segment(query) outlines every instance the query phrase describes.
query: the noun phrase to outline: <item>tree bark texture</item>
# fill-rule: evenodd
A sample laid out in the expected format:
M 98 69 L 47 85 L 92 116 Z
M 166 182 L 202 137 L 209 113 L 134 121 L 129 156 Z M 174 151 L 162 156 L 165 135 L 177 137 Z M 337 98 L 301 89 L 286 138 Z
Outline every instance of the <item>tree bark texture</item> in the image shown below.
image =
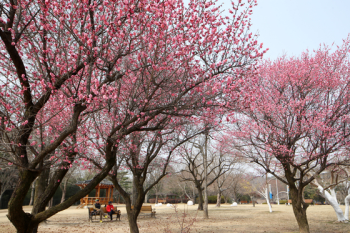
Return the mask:
M 34 181 L 32 185 L 31 192 L 31 194 L 29 206 L 33 205 L 34 201 L 35 183 L 37 182 Z
M 50 174 L 50 170 L 49 168 L 43 170 L 37 179 L 35 183 L 35 190 L 33 207 L 32 212 L 34 215 L 44 210 L 47 203 L 44 205 L 42 205 L 43 200 L 41 199 L 44 192 L 48 185 L 49 178 Z
M 112 177 L 112 181 L 116 188 L 120 194 L 124 199 L 125 200 L 128 219 L 130 231 L 130 233 L 139 233 L 139 230 L 137 224 L 137 218 L 140 212 L 143 203 L 145 199 L 145 193 L 144 193 L 142 185 L 140 185 L 137 176 L 135 176 L 134 179 L 134 185 L 137 190 L 136 195 L 137 193 L 137 197 L 133 192 L 133 196 L 134 202 L 132 206 L 132 201 L 133 201 L 128 193 L 119 185 L 117 180 L 116 177 Z
M 198 195 L 198 210 L 202 211 L 203 209 L 203 198 L 202 187 L 199 185 L 197 185 Z
M 62 191 L 62 195 L 60 203 L 63 203 L 65 200 L 66 193 L 68 180 L 67 178 L 64 183 Z
M 309 233 L 309 226 L 307 218 L 306 211 L 308 206 L 309 205 L 303 202 L 303 197 L 302 193 L 303 191 L 297 188 L 294 183 L 289 185 L 290 189 L 290 193 L 292 202 L 293 211 L 299 227 L 299 231 L 302 233 Z
M 128 212 L 128 217 L 130 232 L 133 233 L 139 233 L 138 225 L 137 224 L 137 216 L 133 215 L 135 214 L 129 213 Z
M 220 191 L 217 195 L 217 200 L 216 207 L 220 207 L 221 205 L 221 193 Z
M 145 196 L 145 198 L 144 203 L 148 203 L 148 192 Z
M 8 205 L 8 214 L 7 216 L 11 222 L 16 228 L 18 233 L 32 233 L 33 226 L 33 222 L 31 221 L 33 216 L 29 213 L 25 213 L 22 208 L 22 204 L 26 195 L 28 189 L 29 190 L 32 183 L 34 181 L 38 174 L 31 171 L 25 170 L 20 172 L 20 176 L 16 187 L 12 195 Z
M 136 202 L 138 197 L 137 183 L 138 183 L 136 179 L 138 178 L 135 176 L 133 176 L 133 182 L 132 197 L 132 205 L 135 205 Z
M 46 201 L 42 199 L 42 196 L 48 186 L 49 179 L 50 175 L 50 168 L 43 170 L 37 179 L 35 183 L 34 203 L 33 204 L 32 213 L 31 213 L 33 216 L 45 210 L 45 208 L 48 202 L 44 202 Z M 40 222 L 37 222 L 32 224 L 33 226 L 32 233 L 37 233 Z

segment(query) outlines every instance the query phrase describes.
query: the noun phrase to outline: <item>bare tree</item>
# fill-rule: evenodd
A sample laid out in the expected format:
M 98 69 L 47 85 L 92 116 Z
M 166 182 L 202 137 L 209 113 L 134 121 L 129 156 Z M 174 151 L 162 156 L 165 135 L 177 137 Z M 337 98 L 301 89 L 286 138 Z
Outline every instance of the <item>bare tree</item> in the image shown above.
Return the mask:
M 203 210 L 203 200 L 204 202 L 203 194 L 205 178 L 205 172 L 203 160 L 203 156 L 205 155 L 205 140 L 200 140 L 198 137 L 197 140 L 190 142 L 183 146 L 181 152 L 183 159 L 182 163 L 185 165 L 185 168 L 181 174 L 182 176 L 182 181 L 189 181 L 193 182 L 198 191 L 199 201 L 198 210 Z M 207 187 L 211 185 L 221 176 L 227 172 L 232 168 L 233 162 L 232 160 L 225 150 L 221 150 L 216 151 L 214 148 L 208 148 L 207 161 L 207 172 L 206 174 L 209 180 L 206 185 Z M 185 174 L 188 173 L 189 175 Z
M 190 199 L 194 204 L 195 202 L 197 191 L 197 189 L 194 182 L 187 180 L 187 181 L 182 177 L 187 177 L 188 179 L 191 175 L 183 170 L 177 174 L 177 184 L 180 188 L 183 194 L 183 196 L 185 196 Z

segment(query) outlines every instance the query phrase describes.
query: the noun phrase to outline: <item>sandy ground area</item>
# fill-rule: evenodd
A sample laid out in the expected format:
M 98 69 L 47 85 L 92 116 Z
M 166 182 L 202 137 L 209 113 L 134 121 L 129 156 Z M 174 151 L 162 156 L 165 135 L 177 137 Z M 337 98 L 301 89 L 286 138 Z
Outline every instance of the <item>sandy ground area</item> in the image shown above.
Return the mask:
M 273 213 L 269 213 L 267 205 L 256 205 L 256 208 L 249 205 L 239 205 L 235 208 L 228 205 L 223 205 L 219 208 L 212 205 L 209 206 L 209 220 L 203 219 L 203 213 L 196 210 L 197 206 L 188 206 L 180 203 L 176 208 L 167 206 L 155 207 L 157 212 L 156 218 L 152 218 L 148 215 L 140 216 L 138 222 L 139 228 L 141 233 L 174 232 L 186 232 L 180 230 L 189 226 L 191 232 L 217 233 L 232 232 L 298 232 L 298 227 L 292 211 L 292 207 L 283 205 L 273 205 Z M 116 205 L 122 212 L 121 221 L 111 221 L 105 218 L 102 224 L 97 220 L 91 223 L 88 220 L 88 213 L 87 209 L 77 209 L 73 207 L 63 211 L 48 219 L 47 223 L 42 223 L 39 227 L 39 233 L 54 232 L 77 232 L 81 233 L 94 232 L 94 233 L 129 232 L 125 206 L 121 205 Z M 311 232 L 319 233 L 338 232 L 350 233 L 350 224 L 337 223 L 335 214 L 331 206 L 310 206 L 307 213 Z M 0 210 L 0 232 L 15 232 L 15 228 L 11 224 L 6 216 L 8 210 Z M 30 212 L 31 207 L 25 207 L 25 212 Z M 344 205 L 342 207 L 344 212 Z

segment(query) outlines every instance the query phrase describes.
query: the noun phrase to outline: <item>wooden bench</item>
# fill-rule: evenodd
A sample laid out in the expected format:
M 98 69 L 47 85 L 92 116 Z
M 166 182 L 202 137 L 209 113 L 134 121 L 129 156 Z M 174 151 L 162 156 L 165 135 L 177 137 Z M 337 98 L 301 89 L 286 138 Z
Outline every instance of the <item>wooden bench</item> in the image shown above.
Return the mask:
M 108 214 L 107 210 L 106 212 L 106 207 L 101 207 L 101 209 L 100 213 L 96 213 L 94 210 L 94 208 L 90 207 L 89 209 L 88 207 L 89 221 L 92 222 L 93 222 L 93 217 L 95 216 L 95 219 L 94 220 L 97 220 L 96 217 L 99 216 L 99 221 L 102 222 L 102 216 L 103 214 L 101 213 Z M 113 215 L 116 215 L 116 221 L 118 218 L 120 222 L 121 211 L 119 209 L 118 211 L 116 207 L 115 208 L 115 212 L 112 216 L 113 218 Z
M 118 218 L 120 222 L 121 211 L 116 209 L 118 208 L 116 207 L 114 207 L 114 213 L 112 215 L 112 221 L 113 219 L 113 215 L 116 215 L 116 221 Z M 104 211 L 102 212 L 108 215 L 108 213 L 106 209 L 106 207 L 101 207 L 101 211 Z
M 102 215 L 100 213 L 96 213 L 94 210 L 94 208 L 90 207 L 86 209 L 88 209 L 88 211 L 89 221 L 92 222 L 93 222 L 93 218 L 95 215 L 95 219 L 96 221 L 96 217 L 99 216 L 100 220 L 99 218 L 99 221 L 102 221 Z
M 166 200 L 164 199 L 158 199 L 158 203 L 162 203 L 165 204 L 166 202 Z
M 148 205 L 144 206 L 144 205 L 141 207 L 140 214 L 146 214 L 150 213 L 151 215 L 151 217 L 155 217 L 156 212 L 154 208 L 153 210 L 151 205 Z M 131 206 L 131 209 L 135 208 L 133 207 L 135 206 Z

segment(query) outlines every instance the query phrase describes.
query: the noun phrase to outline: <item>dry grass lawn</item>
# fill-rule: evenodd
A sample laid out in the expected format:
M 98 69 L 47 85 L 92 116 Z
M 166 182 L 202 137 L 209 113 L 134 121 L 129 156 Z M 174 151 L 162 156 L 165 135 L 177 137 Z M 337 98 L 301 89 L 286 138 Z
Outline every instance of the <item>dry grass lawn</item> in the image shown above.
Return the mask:
M 240 205 L 236 207 L 232 207 L 228 205 L 224 205 L 218 208 L 213 205 L 209 205 L 209 220 L 202 219 L 203 213 L 196 211 L 197 205 L 188 207 L 188 206 L 180 203 L 177 207 L 177 216 L 174 208 L 164 205 L 156 208 L 157 213 L 155 219 L 148 216 L 140 216 L 138 221 L 139 227 L 141 233 L 173 232 L 181 232 L 181 224 L 184 219 L 183 227 L 190 226 L 190 232 L 220 233 L 229 232 L 298 232 L 298 227 L 292 211 L 292 207 L 283 205 L 273 205 L 273 213 L 269 213 L 267 205 L 256 205 L 256 208 L 249 205 Z M 91 232 L 96 233 L 129 232 L 125 206 L 121 205 L 117 205 L 122 212 L 121 222 L 105 220 L 102 224 L 97 221 L 90 223 L 88 221 L 87 209 L 76 209 L 76 207 L 72 207 L 53 216 L 47 222 L 39 225 L 39 233 L 56 232 Z M 350 233 L 350 224 L 336 223 L 336 216 L 333 210 L 329 205 L 324 206 L 310 206 L 307 213 L 311 232 L 319 233 L 338 232 L 345 232 Z M 15 232 L 15 229 L 8 220 L 6 216 L 8 210 L 0 210 L 0 232 Z M 31 207 L 25 207 L 25 211 L 29 212 Z M 182 218 L 185 211 L 186 217 Z

